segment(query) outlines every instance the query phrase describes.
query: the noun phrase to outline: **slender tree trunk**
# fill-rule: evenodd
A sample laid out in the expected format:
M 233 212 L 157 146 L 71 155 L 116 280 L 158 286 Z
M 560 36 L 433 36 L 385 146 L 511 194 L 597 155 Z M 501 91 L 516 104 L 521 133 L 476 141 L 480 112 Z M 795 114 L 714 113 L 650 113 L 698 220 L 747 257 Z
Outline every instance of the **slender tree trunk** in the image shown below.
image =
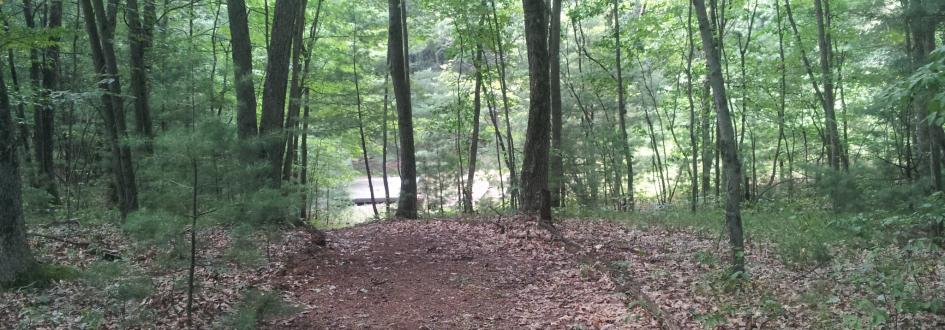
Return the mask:
M 13 109 L 10 104 L 7 90 L 2 74 L 0 74 L 0 187 L 4 187 L 0 191 L 0 266 L 0 288 L 16 281 L 21 275 L 29 272 L 36 266 L 26 238 L 26 227 L 24 222 L 21 195 L 21 186 L 12 113 Z
M 303 221 L 308 222 L 310 205 L 308 201 L 308 142 L 308 129 L 310 108 L 309 103 L 309 91 L 306 87 L 303 91 L 302 97 L 304 105 L 303 106 L 302 128 L 300 133 L 301 137 L 301 148 L 300 153 L 301 163 L 301 167 L 299 175 L 299 181 L 302 188 L 301 205 L 300 217 Z M 317 198 L 317 183 L 315 189 Z
M 274 13 L 272 34 L 268 51 L 267 73 L 264 85 L 262 113 L 259 132 L 264 141 L 263 153 L 270 164 L 270 184 L 277 187 L 282 183 L 282 165 L 286 142 L 283 134 L 286 104 L 286 91 L 288 83 L 290 52 L 293 42 L 293 37 L 296 31 L 295 25 L 299 11 L 304 9 L 305 0 L 277 0 Z
M 521 200 L 520 209 L 525 212 L 534 212 L 543 211 L 542 195 L 548 193 L 548 171 L 550 127 L 550 79 L 548 48 L 548 15 L 544 0 L 522 0 L 525 17 L 525 33 L 529 66 L 529 107 L 528 126 L 526 132 L 526 139 L 523 149 L 524 154 L 521 179 Z
M 34 47 L 29 49 L 30 67 L 29 75 L 31 90 L 30 100 L 33 104 L 33 111 L 34 133 L 33 140 L 36 163 L 39 174 L 37 183 L 54 197 L 58 196 L 55 186 L 55 176 L 53 156 L 53 124 L 54 114 L 49 100 L 44 99 L 49 95 L 42 76 L 48 71 L 44 69 L 44 62 L 39 48 Z M 23 0 L 23 15 L 28 29 L 36 29 L 34 6 L 31 0 Z M 58 46 L 54 45 L 46 48 L 47 52 L 52 51 L 56 57 L 56 63 L 50 63 L 58 65 Z M 61 4 L 60 2 L 58 20 L 61 26 Z
M 374 189 L 368 154 L 366 146 L 366 140 L 364 130 L 364 125 L 361 96 L 358 71 L 357 36 L 356 34 L 352 40 L 352 67 L 353 71 L 356 97 L 357 109 L 358 125 L 362 152 L 371 200 L 371 204 L 375 218 L 379 217 L 375 198 Z M 359 33 L 356 29 L 355 34 Z
M 719 131 L 719 138 L 726 177 L 726 221 L 729 232 L 733 266 L 732 271 L 740 276 L 744 276 L 745 268 L 745 256 L 740 209 L 741 195 L 741 166 L 736 148 L 735 136 L 727 103 L 727 98 L 720 60 L 717 56 L 716 36 L 712 30 L 708 17 L 704 0 L 691 0 L 695 7 L 708 66 L 710 82 L 717 111 Z
M 382 147 L 381 167 L 385 197 L 385 217 L 390 217 L 390 207 L 391 201 L 387 168 L 388 146 L 389 97 L 389 86 L 390 74 L 388 71 L 385 75 L 384 86 L 383 110 Z M 390 64 L 388 59 L 388 68 Z
M 21 102 L 16 108 L 17 129 L 19 134 L 20 143 L 23 148 L 24 159 L 27 164 L 31 163 L 31 154 L 29 138 L 30 133 L 25 112 L 25 108 Z M 8 49 L 8 64 L 10 67 L 11 82 L 15 93 L 19 94 L 20 92 L 18 77 L 15 65 L 13 49 Z
M 502 95 L 506 131 L 507 147 L 507 160 L 509 171 L 510 198 L 512 208 L 516 207 L 519 199 L 520 193 L 516 180 L 517 179 L 516 168 L 515 146 L 509 117 L 510 108 L 507 93 L 508 89 L 507 84 L 506 66 L 504 46 L 495 3 L 495 0 L 490 0 L 492 12 L 494 37 L 494 42 L 498 51 L 498 60 L 497 67 L 499 72 L 500 84 Z
M 398 118 L 400 167 L 401 185 L 397 211 L 395 215 L 402 218 L 414 219 L 418 218 L 417 187 L 417 178 L 413 129 L 409 75 L 409 66 L 406 19 L 406 10 L 404 0 L 389 0 L 389 32 L 388 53 L 390 57 L 390 69 L 395 95 Z
M 474 62 L 476 72 L 475 75 L 475 83 L 473 109 L 474 107 L 472 126 L 473 124 L 472 133 L 470 137 L 468 173 L 464 193 L 465 202 L 463 204 L 465 213 L 474 213 L 473 196 L 473 190 L 477 160 L 480 125 L 482 78 L 481 63 L 483 59 L 483 52 L 481 44 L 477 44 L 476 56 Z
M 706 204 L 710 195 L 712 166 L 715 155 L 715 144 L 712 138 L 714 130 L 712 128 L 710 118 L 712 112 L 711 95 L 708 79 L 703 80 L 703 92 L 700 104 L 702 105 L 701 124 L 702 156 L 702 183 L 701 181 L 702 191 L 703 203 Z
M 552 0 L 549 40 L 551 103 L 551 123 L 552 148 L 549 167 L 549 187 L 551 194 L 551 207 L 558 207 L 562 205 L 562 198 L 564 189 L 563 180 L 564 175 L 563 170 L 562 127 L 562 111 L 560 66 L 561 12 L 561 0 Z
M 92 52 L 93 63 L 97 70 L 99 87 L 102 91 L 103 112 L 105 119 L 106 136 L 112 152 L 112 171 L 115 176 L 115 188 L 117 192 L 119 209 L 123 217 L 138 207 L 136 183 L 130 148 L 122 143 L 122 139 L 126 138 L 126 130 L 118 71 L 113 45 L 114 31 L 113 21 L 105 16 L 115 17 L 110 13 L 106 13 L 105 7 L 101 0 L 80 0 L 81 5 Z
M 286 150 L 283 161 L 282 176 L 283 180 L 287 181 L 291 179 L 292 175 L 292 168 L 295 162 L 295 157 L 298 144 L 298 120 L 301 107 L 301 95 L 303 86 L 302 82 L 304 79 L 303 75 L 302 54 L 305 51 L 302 44 L 305 25 L 305 10 L 300 10 L 297 14 L 293 35 L 291 63 L 292 67 L 289 91 L 289 102 L 285 126 L 285 138 Z M 307 1 L 303 0 L 302 9 L 306 6 Z
M 227 6 L 231 36 L 230 40 L 234 72 L 234 83 L 237 102 L 236 116 L 238 136 L 243 139 L 257 136 L 256 98 L 253 80 L 252 63 L 252 52 L 246 10 L 245 0 L 227 0 Z
M 697 136 L 697 131 L 695 109 L 693 94 L 693 83 L 692 64 L 695 51 L 695 47 L 693 37 L 692 14 L 692 4 L 687 7 L 687 42 L 688 46 L 686 70 L 687 86 L 687 99 L 689 108 L 690 120 L 689 125 L 691 156 L 691 171 L 690 175 L 691 181 L 690 211 L 695 212 L 697 208 L 699 190 L 698 169 L 698 152 L 699 146 Z
M 627 199 L 625 208 L 631 211 L 635 210 L 633 175 L 633 160 L 625 121 L 627 115 L 626 106 L 626 102 L 624 94 L 624 86 L 622 74 L 621 43 L 619 17 L 619 0 L 612 0 L 612 11 L 614 28 L 615 50 L 615 56 L 618 103 L 618 109 L 620 136 L 620 145 L 627 168 Z

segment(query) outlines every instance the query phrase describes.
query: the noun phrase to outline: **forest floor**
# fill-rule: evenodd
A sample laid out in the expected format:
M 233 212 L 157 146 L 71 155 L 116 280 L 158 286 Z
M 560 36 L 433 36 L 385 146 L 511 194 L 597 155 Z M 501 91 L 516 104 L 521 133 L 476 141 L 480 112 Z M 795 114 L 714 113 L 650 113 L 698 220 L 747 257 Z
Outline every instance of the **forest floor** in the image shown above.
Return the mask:
M 205 243 L 197 271 L 198 287 L 194 302 L 194 326 L 198 328 L 238 328 L 240 318 L 249 318 L 255 325 L 272 329 L 458 329 L 491 328 L 554 329 L 824 328 L 882 325 L 909 328 L 945 328 L 945 314 L 933 307 L 906 309 L 908 302 L 934 301 L 945 289 L 945 259 L 940 249 L 925 257 L 934 262 L 913 279 L 920 289 L 909 292 L 910 301 L 889 288 L 889 282 L 865 284 L 865 280 L 883 276 L 876 256 L 855 256 L 826 265 L 800 268 L 786 266 L 771 243 L 753 241 L 749 245 L 750 282 L 735 282 L 726 277 L 727 249 L 722 235 L 689 229 L 631 226 L 616 221 L 564 220 L 557 224 L 565 243 L 523 216 L 376 222 L 327 232 L 328 248 L 310 246 L 307 234 L 289 230 L 266 248 L 266 262 L 252 267 L 226 261 L 227 247 L 236 244 L 223 228 L 208 228 L 199 236 Z M 67 238 L 74 243 L 40 237 L 33 240 L 35 253 L 46 261 L 79 269 L 78 279 L 56 282 L 45 288 L 24 288 L 0 293 L 0 328 L 186 328 L 186 268 L 156 261 L 157 252 L 133 253 L 127 238 L 111 224 L 99 228 L 67 224 L 33 229 L 34 234 Z M 246 291 L 273 292 L 293 308 L 271 318 L 261 314 L 275 302 L 259 298 L 248 304 Z M 889 304 L 864 305 L 880 298 Z M 74 245 L 77 240 L 91 245 Z M 118 262 L 101 260 L 118 257 Z

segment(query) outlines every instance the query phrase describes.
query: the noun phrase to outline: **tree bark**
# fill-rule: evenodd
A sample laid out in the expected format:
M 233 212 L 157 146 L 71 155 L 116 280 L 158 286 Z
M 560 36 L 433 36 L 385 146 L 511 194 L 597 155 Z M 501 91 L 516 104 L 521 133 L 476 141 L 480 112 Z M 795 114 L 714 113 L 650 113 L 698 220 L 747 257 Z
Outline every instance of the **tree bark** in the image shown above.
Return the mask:
M 497 66 L 499 73 L 499 79 L 503 103 L 505 125 L 506 127 L 507 157 L 506 155 L 509 171 L 510 199 L 512 207 L 515 207 L 520 195 L 519 187 L 517 187 L 515 152 L 514 143 L 509 116 L 510 109 L 508 95 L 505 54 L 503 41 L 496 8 L 495 0 L 490 0 L 492 12 L 494 37 L 493 40 L 498 53 L 498 61 Z
M 616 75 L 617 85 L 619 126 L 620 130 L 620 145 L 622 149 L 627 168 L 627 190 L 626 194 L 627 198 L 625 208 L 633 211 L 635 208 L 633 176 L 633 160 L 627 131 L 626 118 L 627 115 L 622 72 L 621 45 L 619 17 L 619 0 L 612 0 L 612 9 L 614 29 L 615 49 L 615 62 L 617 71 Z M 658 150 L 655 145 L 654 143 L 654 150 Z
M 483 52 L 481 44 L 477 44 L 476 56 L 474 62 L 476 72 L 475 75 L 474 100 L 473 105 L 474 111 L 472 125 L 472 133 L 470 137 L 468 173 L 467 174 L 466 185 L 463 192 L 465 201 L 463 204 L 465 213 L 474 213 L 473 196 L 473 190 L 479 145 L 481 104 L 482 78 L 481 63 L 483 59 Z
M 0 73 L 0 187 L 4 187 L 0 191 L 0 288 L 10 284 L 17 280 L 19 276 L 32 270 L 35 265 L 26 237 L 26 230 L 22 211 L 21 186 L 15 135 L 12 117 L 12 110 L 3 76 Z
M 237 101 L 236 116 L 238 136 L 243 139 L 257 136 L 256 100 L 252 69 L 252 54 L 245 0 L 227 0 L 227 7 L 229 18 L 229 24 L 231 35 L 230 42 L 232 50 L 232 56 L 234 71 L 234 83 Z
M 941 173 L 941 150 L 940 141 L 937 137 L 942 135 L 942 127 L 935 125 L 928 120 L 929 113 L 927 104 L 931 101 L 931 96 L 918 92 L 912 101 L 915 131 L 914 157 L 919 179 L 925 181 L 928 188 L 933 191 L 939 191 L 943 189 L 943 185 Z M 907 20 L 912 40 L 911 56 L 914 70 L 929 62 L 929 54 L 936 48 L 935 31 L 941 19 L 932 12 L 933 8 L 931 0 L 911 0 L 908 4 L 908 15 Z
M 550 77 L 548 47 L 548 15 L 544 0 L 522 0 L 525 19 L 525 31 L 529 68 L 529 112 L 525 143 L 523 149 L 524 154 L 521 177 L 520 210 L 529 213 L 536 213 L 542 210 L 542 196 L 548 189 L 548 173 L 550 122 Z
M 270 44 L 268 50 L 267 75 L 264 83 L 262 113 L 259 132 L 264 141 L 263 153 L 269 162 L 270 170 L 269 177 L 271 185 L 277 187 L 281 185 L 283 156 L 285 151 L 285 138 L 283 134 L 283 125 L 285 117 L 286 101 L 286 92 L 288 83 L 290 51 L 293 43 L 293 36 L 296 32 L 295 25 L 299 11 L 304 9 L 304 0 L 278 0 L 276 3 Z
M 123 217 L 138 207 L 136 181 L 130 148 L 120 141 L 126 137 L 126 129 L 117 64 L 113 45 L 114 31 L 114 25 L 109 17 L 114 17 L 113 13 L 107 13 L 102 0 L 80 0 L 87 32 L 89 36 L 91 52 L 99 83 L 99 87 L 102 91 L 103 114 L 105 121 L 106 135 L 112 154 L 112 171 L 115 177 L 115 188 L 117 193 L 119 209 Z
M 291 179 L 298 143 L 298 123 L 299 113 L 301 109 L 301 99 L 304 77 L 304 71 L 302 63 L 302 53 L 306 51 L 303 45 L 303 39 L 305 24 L 305 10 L 300 10 L 297 14 L 293 36 L 291 62 L 292 68 L 289 89 L 289 102 L 285 126 L 285 138 L 286 150 L 284 157 L 282 172 L 282 176 L 283 180 L 287 181 Z M 307 1 L 303 0 L 301 5 L 303 9 L 307 5 Z
M 685 72 L 687 80 L 687 99 L 689 108 L 690 122 L 689 120 L 690 128 L 691 170 L 690 176 L 691 180 L 690 184 L 691 188 L 690 209 L 692 212 L 696 212 L 698 201 L 699 188 L 698 165 L 698 154 L 699 146 L 697 137 L 698 133 L 697 131 L 695 109 L 693 94 L 693 83 L 692 64 L 695 51 L 695 47 L 693 37 L 692 14 L 692 8 L 691 3 L 687 8 L 687 47 L 688 45 L 686 70 Z
M 130 57 L 130 63 L 131 93 L 134 98 L 135 120 L 137 133 L 146 140 L 145 148 L 149 153 L 151 149 L 150 140 L 154 137 L 149 102 L 149 94 L 147 80 L 146 52 L 150 42 L 148 33 L 140 18 L 138 0 L 126 0 L 126 20 L 129 30 L 128 34 Z
M 719 128 L 719 134 L 718 139 L 721 146 L 722 160 L 724 164 L 726 187 L 726 201 L 725 206 L 727 227 L 729 232 L 733 266 L 732 271 L 740 276 L 744 276 L 745 268 L 745 256 L 740 209 L 741 195 L 741 165 L 737 151 L 734 131 L 727 103 L 727 98 L 720 60 L 717 53 L 716 37 L 709 21 L 704 0 L 692 0 L 698 19 L 701 37 L 709 71 L 709 77 L 717 112 L 717 121 Z
M 405 2 L 401 0 L 389 0 L 389 30 L 388 53 L 390 57 L 390 69 L 396 102 L 398 117 L 400 168 L 401 184 L 397 210 L 395 216 L 403 218 L 414 219 L 418 218 L 417 184 L 415 152 L 409 74 L 409 65 L 407 35 Z
M 552 150 L 550 155 L 549 174 L 550 203 L 552 207 L 561 207 L 564 187 L 563 180 L 564 175 L 563 171 L 562 126 L 561 76 L 560 72 L 561 8 L 561 0 L 552 0 L 550 23 L 549 46 L 550 66 L 551 122 Z

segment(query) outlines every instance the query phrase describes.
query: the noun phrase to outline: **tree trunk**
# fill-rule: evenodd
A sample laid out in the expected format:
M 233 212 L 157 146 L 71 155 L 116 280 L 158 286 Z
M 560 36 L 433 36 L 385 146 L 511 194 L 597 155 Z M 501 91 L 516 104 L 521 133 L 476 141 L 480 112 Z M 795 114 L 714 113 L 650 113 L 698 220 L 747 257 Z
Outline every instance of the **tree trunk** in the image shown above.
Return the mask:
M 686 70 L 685 72 L 687 80 L 687 98 L 689 109 L 690 119 L 689 123 L 690 127 L 691 171 L 690 176 L 691 180 L 690 184 L 691 188 L 690 209 L 693 213 L 697 210 L 699 188 L 698 165 L 698 154 L 699 146 L 697 136 L 697 131 L 695 109 L 693 94 L 693 81 L 692 66 L 695 50 L 693 37 L 692 14 L 692 8 L 691 4 L 687 8 L 687 40 L 688 46 Z
M 716 37 L 709 21 L 704 0 L 693 0 L 699 24 L 701 37 L 709 71 L 709 77 L 717 112 L 717 121 L 719 128 L 719 138 L 724 166 L 726 185 L 726 221 L 729 232 L 733 266 L 732 271 L 740 276 L 744 276 L 745 268 L 745 255 L 743 239 L 743 232 L 740 213 L 741 191 L 741 166 L 736 148 L 735 136 L 727 103 L 727 98 L 720 60 L 717 55 Z
M 24 159 L 28 166 L 31 161 L 31 154 L 29 138 L 29 126 L 27 123 L 25 112 L 25 108 L 21 102 L 16 108 L 17 129 L 19 134 L 20 143 L 23 148 Z M 15 67 L 14 54 L 13 49 L 8 49 L 8 64 L 10 67 L 11 80 L 14 92 L 19 95 L 20 91 L 17 72 Z M 4 31 L 8 30 L 5 22 Z
M 940 140 L 936 138 L 942 134 L 942 127 L 935 125 L 928 120 L 929 112 L 927 104 L 931 101 L 932 97 L 919 92 L 912 101 L 915 130 L 915 141 L 914 148 L 915 166 L 918 171 L 918 178 L 925 181 L 928 188 L 933 191 L 942 190 L 941 163 Z M 912 40 L 911 56 L 914 70 L 929 62 L 929 55 L 936 47 L 935 32 L 940 19 L 932 13 L 931 0 L 910 0 L 908 9 L 909 15 L 907 19 Z
M 39 185 L 45 189 L 54 197 L 59 196 L 56 190 L 53 154 L 53 129 L 54 114 L 49 99 L 49 89 L 43 79 L 47 73 L 54 72 L 46 69 L 39 48 L 30 48 L 30 70 L 29 74 L 32 93 L 34 132 L 33 140 L 35 156 L 39 174 Z M 23 0 L 23 12 L 26 24 L 29 29 L 36 29 L 34 8 L 31 0 Z M 49 64 L 58 66 L 58 44 L 45 48 L 47 55 L 55 55 Z M 62 7 L 61 2 L 54 2 L 53 6 L 58 8 L 58 14 L 54 14 L 51 18 L 61 26 L 61 17 Z M 57 42 L 59 37 L 54 37 L 49 41 Z M 50 85 L 57 81 L 49 81 Z M 54 75 L 51 79 L 56 80 Z
M 295 161 L 295 157 L 298 144 L 298 119 L 301 106 L 301 98 L 304 76 L 304 71 L 302 63 L 302 54 L 305 50 L 302 44 L 305 25 L 305 10 L 300 10 L 297 14 L 295 25 L 295 31 L 293 34 L 291 64 L 292 66 L 291 78 L 289 90 L 289 102 L 285 126 L 285 136 L 286 151 L 284 155 L 282 174 L 283 180 L 287 181 L 291 179 L 293 166 Z M 302 8 L 306 7 L 307 1 L 302 0 Z
M 529 68 L 529 112 L 525 143 L 523 149 L 524 154 L 521 177 L 520 208 L 523 212 L 534 213 L 541 211 L 542 205 L 542 194 L 548 190 L 548 173 L 550 122 L 550 79 L 548 46 L 548 18 L 547 9 L 543 0 L 522 0 L 525 18 L 525 31 Z
M 401 185 L 397 209 L 395 216 L 403 218 L 414 219 L 418 218 L 416 165 L 409 76 L 409 66 L 406 19 L 405 0 L 389 0 L 389 32 L 388 53 L 390 57 L 390 70 L 393 83 L 398 119 L 400 167 Z
M 112 171 L 115 176 L 115 187 L 118 198 L 119 209 L 123 217 L 138 207 L 136 183 L 130 148 L 122 143 L 122 139 L 126 138 L 126 129 L 117 64 L 113 45 L 114 31 L 114 24 L 106 15 L 114 17 L 113 13 L 107 13 L 102 0 L 79 0 L 86 23 L 86 29 L 89 36 L 91 52 L 102 94 L 103 112 L 105 119 L 106 136 L 112 153 Z
M 490 0 L 491 4 L 493 23 L 494 38 L 493 40 L 498 51 L 498 61 L 497 65 L 499 73 L 499 79 L 502 95 L 506 130 L 507 148 L 507 160 L 509 171 L 510 198 L 512 207 L 515 207 L 519 198 L 520 192 L 516 182 L 516 167 L 514 141 L 509 116 L 510 108 L 507 93 L 508 93 L 504 45 L 502 39 L 502 35 L 499 24 L 495 2 L 495 0 Z
M 561 0 L 552 0 L 551 17 L 549 39 L 551 101 L 551 122 L 552 150 L 550 155 L 549 176 L 550 203 L 552 207 L 560 207 L 564 189 L 563 178 L 562 122 L 561 78 L 560 71 L 560 56 L 561 24 L 560 20 L 561 12 Z
M 35 265 L 26 237 L 26 229 L 23 217 L 21 195 L 21 186 L 16 147 L 16 142 L 9 98 L 2 74 L 0 74 L 0 186 L 4 187 L 0 192 L 0 266 L 0 288 L 10 284 L 17 280 L 19 276 L 32 270 Z
M 468 170 L 464 195 L 465 202 L 463 204 L 465 213 L 474 213 L 473 198 L 473 191 L 478 151 L 478 147 L 480 127 L 482 78 L 481 63 L 483 59 L 483 52 L 481 44 L 477 44 L 476 56 L 474 62 L 476 73 L 475 72 L 474 111 L 472 123 L 473 126 L 470 138 Z
M 145 58 L 150 42 L 148 33 L 140 18 L 138 0 L 126 0 L 126 21 L 129 29 L 128 36 L 129 40 L 131 91 L 134 101 L 136 130 L 139 135 L 146 140 L 145 148 L 148 152 L 152 151 L 150 141 L 154 136 L 149 104 L 149 94 L 147 82 L 147 68 Z
M 368 181 L 369 193 L 370 191 L 371 204 L 375 218 L 379 218 L 375 197 L 372 177 L 365 137 L 360 87 L 359 84 L 358 67 L 357 42 L 357 35 L 352 40 L 352 67 L 353 71 L 356 97 L 358 124 L 363 160 L 365 164 L 365 169 Z M 356 29 L 356 35 L 358 32 Z
M 613 7 L 612 10 L 613 17 L 615 46 L 615 60 L 617 72 L 616 75 L 617 85 L 619 126 L 620 130 L 620 145 L 627 168 L 627 200 L 624 208 L 634 211 L 635 207 L 633 177 L 634 175 L 632 166 L 633 160 L 625 121 L 627 115 L 622 72 L 621 45 L 619 18 L 619 0 L 612 0 Z M 655 144 L 653 150 L 657 150 Z
M 281 184 L 283 156 L 285 151 L 285 141 L 283 133 L 283 125 L 285 117 L 286 93 L 288 82 L 290 51 L 292 47 L 293 37 L 296 31 L 295 26 L 299 11 L 304 9 L 304 0 L 277 0 L 275 7 L 271 39 L 268 51 L 268 59 L 263 94 L 263 105 L 259 133 L 264 140 L 263 153 L 270 164 L 270 184 L 277 187 Z
M 823 87 L 822 104 L 825 116 L 825 123 L 828 157 L 828 161 L 831 167 L 836 170 L 846 170 L 846 162 L 843 158 L 844 153 L 840 141 L 839 133 L 835 111 L 835 100 L 832 68 L 834 59 L 831 42 L 831 31 L 829 5 L 829 0 L 814 0 L 815 12 L 817 22 L 821 69 L 822 73 Z
M 231 35 L 230 42 L 232 50 L 232 56 L 234 71 L 234 83 L 237 101 L 236 116 L 238 136 L 244 139 L 256 136 L 257 132 L 256 105 L 257 107 L 252 70 L 252 53 L 247 18 L 245 0 L 227 0 L 227 7 L 229 18 L 229 24 Z

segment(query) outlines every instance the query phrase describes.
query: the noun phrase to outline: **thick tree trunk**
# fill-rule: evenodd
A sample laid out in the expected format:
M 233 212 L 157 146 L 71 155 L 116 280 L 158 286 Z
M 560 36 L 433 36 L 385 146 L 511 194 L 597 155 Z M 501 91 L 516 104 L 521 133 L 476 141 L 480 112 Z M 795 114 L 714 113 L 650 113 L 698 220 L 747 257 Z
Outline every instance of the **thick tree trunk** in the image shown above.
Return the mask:
M 232 50 L 232 56 L 234 71 L 234 84 L 237 101 L 236 116 L 238 136 L 243 139 L 257 136 L 256 99 L 253 80 L 252 65 L 252 54 L 245 2 L 244 0 L 227 0 L 227 7 L 229 18 L 229 24 L 231 35 L 230 42 Z
M 743 239 L 743 231 L 740 214 L 741 190 L 741 165 L 736 148 L 735 136 L 727 103 L 727 98 L 720 60 L 717 55 L 716 37 L 709 21 L 704 0 L 693 0 L 699 24 L 701 37 L 709 71 L 709 77 L 717 112 L 717 121 L 719 128 L 719 139 L 721 146 L 722 160 L 724 164 L 726 187 L 726 222 L 729 233 L 733 264 L 732 271 L 741 277 L 745 271 L 745 255 Z
M 395 216 L 403 218 L 414 219 L 418 218 L 416 165 L 409 76 L 409 65 L 407 35 L 405 2 L 401 0 L 389 0 L 389 30 L 388 53 L 390 57 L 390 70 L 392 78 L 398 116 L 399 145 L 401 186 L 397 209 Z
M 298 11 L 303 10 L 304 0 L 277 0 L 275 7 L 271 39 L 268 51 L 268 59 L 263 94 L 262 112 L 259 133 L 264 141 L 263 153 L 269 162 L 270 170 L 269 177 L 271 185 L 277 187 L 281 184 L 282 176 L 282 166 L 285 149 L 285 138 L 283 134 L 283 126 L 285 118 L 286 100 L 286 92 L 288 83 L 290 54 L 293 42 L 293 36 L 296 32 L 295 23 L 298 17 Z
M 4 187 L 0 191 L 0 288 L 17 280 L 20 275 L 31 271 L 35 264 L 26 237 L 26 230 L 22 211 L 20 175 L 18 165 L 18 156 L 16 150 L 16 141 L 12 116 L 12 110 L 2 73 L 0 75 L 0 187 Z
M 635 208 L 633 176 L 633 160 L 627 130 L 626 119 L 627 113 L 622 71 L 621 46 L 619 15 L 619 0 L 612 0 L 612 6 L 613 22 L 614 26 L 615 52 L 616 75 L 617 85 L 619 126 L 620 132 L 620 147 L 622 148 L 624 161 L 627 167 L 627 180 L 626 203 L 623 208 L 633 211 Z M 658 150 L 655 145 L 653 150 Z
M 564 187 L 563 182 L 562 126 L 562 109 L 561 90 L 560 57 L 561 24 L 560 20 L 561 12 L 561 0 L 552 0 L 551 17 L 549 39 L 551 101 L 551 110 L 552 150 L 550 155 L 549 176 L 550 201 L 553 208 L 561 206 Z
M 927 104 L 931 101 L 931 96 L 920 93 L 912 101 L 913 117 L 915 129 L 915 138 L 914 151 L 916 168 L 918 172 L 918 177 L 933 191 L 938 191 L 943 189 L 941 170 L 941 140 L 937 138 L 942 134 L 942 127 L 935 125 L 928 120 L 929 113 Z M 907 19 L 912 40 L 911 56 L 914 70 L 929 62 L 929 54 L 936 48 L 935 31 L 941 19 L 932 13 L 932 0 L 910 0 Z
M 147 79 L 147 68 L 145 56 L 150 43 L 150 33 L 146 32 L 147 27 L 142 24 L 142 19 L 140 18 L 138 0 L 127 0 L 125 17 L 129 29 L 128 36 L 129 40 L 130 62 L 131 93 L 134 98 L 135 120 L 137 134 L 146 140 L 145 149 L 151 151 L 150 141 L 154 136 L 150 111 Z
M 548 48 L 548 18 L 547 9 L 543 0 L 522 0 L 525 18 L 525 31 L 529 68 L 529 112 L 525 143 L 523 149 L 524 154 L 521 177 L 520 210 L 530 213 L 536 213 L 542 210 L 542 195 L 548 193 L 548 173 L 550 122 L 550 78 Z

